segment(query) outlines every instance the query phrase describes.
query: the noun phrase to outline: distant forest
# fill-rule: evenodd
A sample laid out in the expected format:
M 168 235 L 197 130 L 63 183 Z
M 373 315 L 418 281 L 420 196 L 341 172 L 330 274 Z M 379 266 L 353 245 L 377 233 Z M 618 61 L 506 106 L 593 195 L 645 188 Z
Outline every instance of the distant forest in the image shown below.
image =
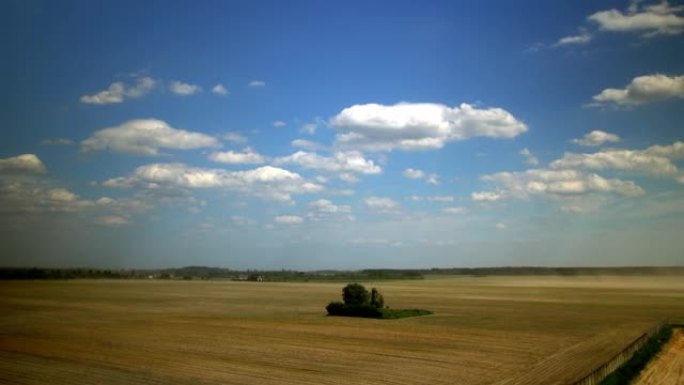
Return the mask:
M 401 269 L 367 269 L 355 271 L 326 270 L 312 271 L 274 270 L 234 270 L 226 268 L 195 266 L 178 268 L 152 269 L 122 269 L 118 270 L 82 268 L 0 268 L 0 280 L 78 279 L 157 279 L 180 280 L 206 280 L 213 279 L 220 280 L 285 282 L 290 281 L 363 281 L 409 279 L 422 279 L 428 275 L 453 275 L 483 277 L 490 276 L 553 275 L 565 276 L 586 275 L 684 275 L 684 266 L 660 267 L 495 267 L 461 268 Z

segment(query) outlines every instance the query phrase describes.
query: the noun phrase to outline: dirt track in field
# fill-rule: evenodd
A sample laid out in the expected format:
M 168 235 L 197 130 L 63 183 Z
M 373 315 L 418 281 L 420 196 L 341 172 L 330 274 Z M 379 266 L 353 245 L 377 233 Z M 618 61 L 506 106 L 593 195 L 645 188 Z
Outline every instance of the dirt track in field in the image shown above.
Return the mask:
M 0 282 L 0 384 L 190 384 L 450 384 L 479 385 L 499 383 L 525 374 L 535 367 L 542 376 L 576 377 L 615 352 L 656 322 L 673 315 L 684 319 L 684 281 L 679 277 L 451 277 L 410 281 L 374 282 L 365 286 L 379 288 L 390 306 L 398 308 L 422 308 L 434 311 L 434 315 L 396 320 L 375 320 L 325 316 L 324 305 L 340 298 L 343 283 L 267 283 L 208 281 L 116 281 Z
M 671 340 L 663 347 L 661 351 L 648 365 L 642 372 L 634 383 L 634 385 L 680 385 L 684 384 L 684 331 L 680 328 L 674 330 Z

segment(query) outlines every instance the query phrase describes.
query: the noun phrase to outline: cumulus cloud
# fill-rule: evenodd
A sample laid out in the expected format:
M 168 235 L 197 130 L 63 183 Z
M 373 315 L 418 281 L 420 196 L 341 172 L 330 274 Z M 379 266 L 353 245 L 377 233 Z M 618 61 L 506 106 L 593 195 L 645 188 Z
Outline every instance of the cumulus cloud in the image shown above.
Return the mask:
M 228 141 L 232 143 L 243 143 L 247 142 L 247 138 L 241 134 L 239 133 L 231 132 L 224 135 L 223 134 L 223 139 Z
M 550 167 L 554 169 L 567 169 L 578 168 L 594 170 L 614 170 L 634 172 L 655 175 L 675 175 L 680 171 L 673 161 L 684 157 L 684 142 L 676 142 L 671 145 L 663 146 L 652 146 L 642 150 L 608 149 L 593 153 L 567 153 L 561 158 L 551 163 Z
M 389 240 L 382 238 L 356 238 L 349 241 L 350 244 L 360 246 L 374 246 L 378 247 L 382 246 L 389 247 L 399 247 L 403 246 L 403 242 L 393 242 Z
M 100 216 L 95 218 L 95 223 L 99 224 L 104 226 L 117 227 L 125 225 L 129 223 L 129 218 L 123 216 L 115 215 L 108 215 L 104 216 Z
M 216 84 L 211 90 L 212 93 L 223 96 L 228 95 L 228 91 L 225 87 L 225 86 L 219 83 L 220 84 Z
M 600 146 L 606 143 L 616 143 L 620 141 L 619 135 L 617 135 L 599 130 L 594 130 L 589 133 L 584 135 L 583 138 L 573 139 L 572 142 L 581 146 L 594 147 Z
M 627 106 L 636 106 L 674 98 L 684 98 L 684 76 L 669 76 L 661 74 L 654 74 L 636 77 L 623 89 L 608 88 L 593 97 L 594 103 L 588 106 L 602 106 L 606 105 Z
M 555 47 L 571 45 L 580 45 L 589 43 L 593 39 L 592 35 L 586 32 L 583 32 L 578 35 L 567 36 L 560 39 L 554 44 Z
M 265 85 L 267 84 L 263 81 L 259 80 L 253 80 L 248 83 L 248 86 L 254 88 L 259 88 L 267 86 Z
M 399 207 L 398 203 L 391 198 L 383 197 L 373 197 L 375 196 L 366 198 L 363 202 L 366 208 L 372 211 L 382 213 L 394 213 L 398 211 Z
M 303 149 L 312 151 L 321 150 L 326 148 L 326 146 L 320 143 L 304 139 L 296 139 L 290 142 L 293 147 L 301 148 Z
M 193 95 L 202 91 L 202 89 L 200 86 L 188 83 L 184 83 L 178 80 L 174 80 L 169 83 L 169 90 L 176 95 L 185 96 Z
M 89 213 L 97 215 L 128 217 L 132 214 L 141 212 L 148 209 L 150 205 L 140 200 L 127 198 L 117 199 L 105 197 L 95 200 L 83 199 L 73 192 L 61 187 L 56 187 L 44 182 L 28 181 L 15 181 L 8 183 L 0 183 L 0 212 L 4 215 L 15 215 L 22 220 L 29 217 L 40 216 L 53 213 Z
M 491 108 L 479 109 L 465 103 L 453 108 L 442 104 L 422 103 L 401 103 L 393 105 L 367 104 L 347 107 L 330 120 L 330 125 L 340 132 L 336 136 L 336 144 L 340 146 L 375 151 L 389 151 L 396 149 L 411 151 L 437 149 L 442 148 L 447 142 L 463 140 L 475 137 L 512 138 L 527 131 L 527 126 L 507 111 L 500 108 Z
M 449 203 L 454 201 L 455 200 L 453 196 L 422 196 L 414 195 L 410 197 L 410 200 L 415 201 L 421 202 L 422 201 L 430 202 Z
M 161 148 L 174 149 L 193 149 L 211 147 L 219 147 L 220 145 L 217 139 L 205 134 L 173 128 L 163 121 L 155 119 L 139 119 L 129 121 L 121 125 L 96 131 L 93 135 L 81 142 L 81 150 L 85 152 L 104 150 L 125 154 L 153 156 L 158 155 Z
M 519 153 L 525 160 L 526 164 L 535 166 L 539 164 L 539 160 L 538 159 L 528 148 L 523 148 Z
M 259 154 L 252 149 L 248 147 L 239 152 L 232 151 L 220 152 L 214 152 L 210 154 L 209 159 L 215 162 L 221 163 L 234 164 L 260 164 L 265 162 L 266 160 L 263 156 Z
M 281 128 L 286 126 L 287 125 L 286 122 L 279 120 L 275 120 L 277 121 L 272 122 L 272 126 L 277 128 Z
M 351 207 L 348 205 L 336 205 L 329 200 L 323 199 L 319 199 L 308 204 L 309 210 L 308 217 L 313 220 L 318 220 L 334 218 L 337 219 L 343 219 L 354 220 L 353 216 L 347 214 L 351 214 Z
M 439 183 L 439 178 L 437 174 L 428 174 L 423 171 L 418 169 L 408 168 L 403 171 L 402 175 L 407 178 L 412 179 L 419 179 L 424 180 L 427 184 L 438 185 Z
M 499 192 L 474 192 L 471 194 L 471 198 L 473 201 L 480 202 L 495 202 L 500 200 L 504 198 L 503 194 Z
M 447 207 L 442 209 L 442 212 L 452 215 L 460 215 L 464 214 L 468 212 L 468 209 L 465 207 Z
M 344 180 L 351 181 L 355 180 L 354 174 L 362 174 L 366 175 L 381 174 L 382 168 L 375 164 L 373 160 L 366 159 L 362 153 L 357 151 L 338 151 L 334 153 L 329 157 L 324 156 L 314 153 L 303 151 L 299 151 L 291 155 L 284 157 L 276 158 L 273 163 L 277 165 L 288 164 L 295 164 L 302 168 L 325 171 L 336 175 Z
M 299 216 L 293 215 L 281 215 L 275 217 L 274 220 L 275 223 L 282 224 L 291 225 L 296 224 L 300 224 L 304 222 L 304 218 Z
M 46 168 L 41 160 L 35 154 L 24 154 L 13 157 L 5 158 L 0 159 L 0 174 L 27 174 L 40 175 L 46 173 Z
M 351 212 L 351 207 L 347 205 L 341 205 L 339 206 L 334 204 L 330 201 L 325 199 L 320 199 L 309 203 L 309 206 L 313 211 L 321 213 L 347 213 Z
M 70 139 L 64 138 L 60 138 L 56 139 L 46 139 L 41 141 L 39 145 L 54 146 L 62 146 L 73 145 L 74 141 Z
M 299 130 L 300 134 L 301 133 L 312 135 L 316 133 L 317 127 L 317 123 L 308 123 L 303 125 L 302 125 Z
M 597 12 L 588 16 L 588 20 L 598 25 L 599 29 L 604 31 L 619 32 L 642 32 L 644 37 L 652 37 L 658 35 L 673 35 L 682 33 L 684 30 L 684 18 L 680 15 L 684 10 L 684 6 L 671 6 L 666 0 L 658 4 L 651 4 L 640 6 L 637 1 L 633 3 L 626 12 L 614 9 Z
M 210 188 L 225 189 L 259 197 L 263 199 L 290 202 L 292 194 L 317 193 L 323 191 L 323 186 L 308 181 L 298 174 L 278 167 L 265 166 L 250 170 L 234 171 L 218 169 L 192 167 L 178 163 L 156 163 L 138 167 L 131 176 L 110 179 L 103 182 L 102 186 L 125 188 L 136 187 L 148 189 L 173 188 L 205 189 Z
M 101 105 L 121 103 L 127 98 L 138 98 L 143 96 L 150 92 L 156 85 L 157 81 L 150 77 L 142 77 L 136 79 L 135 84 L 129 86 L 122 82 L 114 82 L 105 90 L 96 93 L 91 95 L 85 95 L 81 96 L 80 101 L 85 104 L 92 104 Z
M 403 171 L 402 175 L 407 178 L 412 179 L 421 179 L 425 177 L 425 173 L 421 170 L 410 168 L 408 168 Z
M 638 196 L 644 194 L 644 190 L 633 182 L 619 179 L 608 179 L 596 174 L 589 174 L 576 170 L 531 169 L 523 172 L 502 172 L 483 176 L 482 180 L 489 182 L 496 186 L 496 192 L 473 193 L 473 199 L 481 201 L 493 201 L 505 198 L 526 199 L 532 196 L 553 196 L 558 197 L 578 195 L 593 193 L 612 193 L 627 196 Z

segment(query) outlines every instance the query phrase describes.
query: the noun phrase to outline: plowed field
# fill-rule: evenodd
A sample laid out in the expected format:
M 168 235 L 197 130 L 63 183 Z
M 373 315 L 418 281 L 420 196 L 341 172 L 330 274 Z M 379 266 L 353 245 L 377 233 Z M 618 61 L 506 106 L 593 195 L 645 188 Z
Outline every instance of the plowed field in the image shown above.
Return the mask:
M 396 320 L 375 320 L 325 316 L 324 306 L 331 300 L 339 300 L 343 283 L 291 283 L 200 281 L 72 281 L 0 282 L 0 383 L 9 384 L 465 384 L 503 383 L 541 365 L 539 383 L 550 384 L 557 372 L 567 376 L 579 375 L 664 317 L 684 317 L 684 279 L 680 277 L 591 277 L 569 278 L 509 277 L 451 277 L 409 281 L 385 281 L 365 284 L 380 289 L 388 305 L 398 308 L 421 308 L 435 311 L 434 315 Z

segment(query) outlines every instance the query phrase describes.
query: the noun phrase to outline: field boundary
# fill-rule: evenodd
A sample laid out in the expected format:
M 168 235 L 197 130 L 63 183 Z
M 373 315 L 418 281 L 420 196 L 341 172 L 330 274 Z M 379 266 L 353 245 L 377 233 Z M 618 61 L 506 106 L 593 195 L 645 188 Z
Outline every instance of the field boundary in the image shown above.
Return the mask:
M 670 324 L 668 321 L 664 321 L 653 327 L 636 338 L 621 351 L 617 353 L 607 361 L 593 370 L 581 379 L 570 384 L 572 385 L 596 385 L 616 370 L 627 361 L 648 341 L 650 337 L 660 332 L 662 328 Z

